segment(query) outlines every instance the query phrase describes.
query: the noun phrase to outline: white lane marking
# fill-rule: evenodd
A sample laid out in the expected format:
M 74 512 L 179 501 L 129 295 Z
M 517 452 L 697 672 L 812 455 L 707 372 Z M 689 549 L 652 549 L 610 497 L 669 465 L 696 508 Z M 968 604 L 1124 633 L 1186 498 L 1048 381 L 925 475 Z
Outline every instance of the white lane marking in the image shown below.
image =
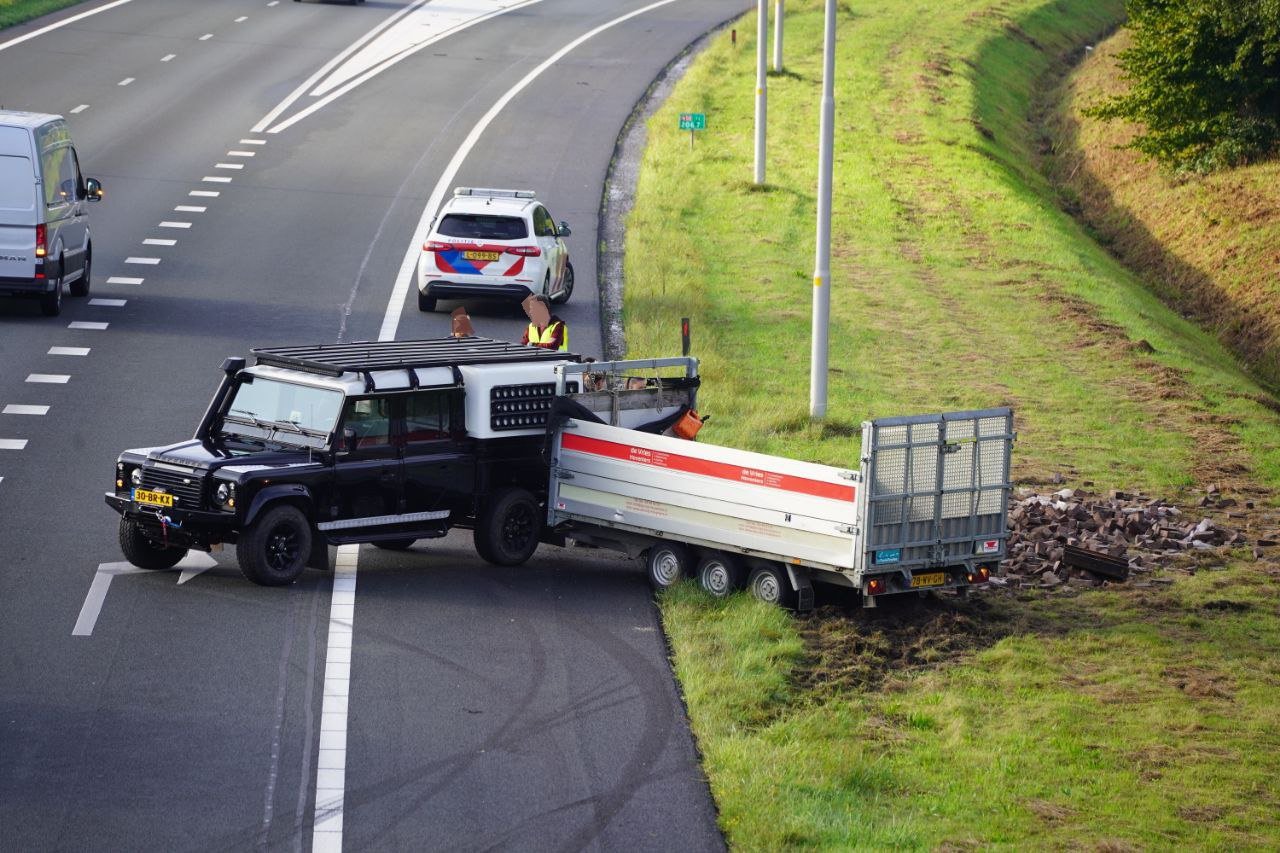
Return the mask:
M 545 71 L 574 49 L 596 35 L 630 19 L 678 1 L 676 0 L 659 0 L 648 5 L 624 14 L 593 29 L 574 39 L 534 68 L 498 99 L 477 123 L 459 147 L 442 173 L 429 198 L 404 256 L 378 336 L 379 341 L 394 339 L 409 289 L 412 283 L 418 259 L 432 220 L 445 195 L 450 189 L 459 169 L 488 126 L 511 100 Z
M 217 566 L 217 561 L 208 553 L 192 550 L 177 566 L 182 569 L 176 585 L 182 585 L 202 573 Z
M 181 221 L 161 221 L 158 226 L 159 228 L 180 229 L 189 229 L 193 226 L 191 222 Z
M 68 324 L 68 329 L 101 331 L 107 329 L 110 323 L 106 322 L 75 321 Z
M 168 62 L 176 58 L 176 54 L 169 54 L 161 58 L 160 62 Z
M 70 17 L 0 44 L 0 51 L 60 28 L 118 6 L 132 1 L 130 0 L 113 0 L 115 1 Z
M 207 33 L 198 38 L 199 41 L 205 41 L 211 39 L 214 35 L 211 33 Z
M 240 16 L 233 21 L 236 23 L 241 23 L 247 20 L 249 16 Z
M 89 108 L 89 104 L 81 104 L 76 107 L 72 108 L 69 112 L 71 114 L 78 114 Z
M 279 0 L 270 0 L 272 1 L 267 3 L 267 7 L 273 7 L 277 5 L 278 5 Z
M 123 299 L 103 298 L 94 298 L 89 301 L 89 306 L 112 307 L 122 307 L 126 305 L 127 300 Z
M 47 414 L 50 407 L 46 405 L 37 405 L 7 404 L 0 414 L 42 416 Z
M 147 238 L 142 241 L 142 245 L 155 246 L 175 246 L 177 241 L 175 239 Z
M 232 177 L 216 176 L 204 176 L 202 179 L 203 182 L 216 183 L 229 183 L 232 181 Z
M 107 284 L 135 285 L 139 285 L 144 282 L 144 278 L 138 277 L 132 277 L 112 276 L 107 279 Z
M 104 603 L 113 578 L 118 575 L 147 574 L 152 572 L 134 566 L 127 562 L 113 562 L 99 564 L 87 595 L 72 632 L 72 636 L 91 636 Z M 209 554 L 198 551 L 191 551 L 174 567 L 183 570 L 177 582 L 182 583 L 198 574 L 217 564 Z
M 32 373 L 24 380 L 28 383 L 41 384 L 68 384 L 71 375 L 57 374 Z
M 215 164 L 215 168 L 230 170 L 240 170 L 244 169 L 244 164 L 240 163 L 226 163 L 220 162 Z
M 256 152 L 251 151 L 229 150 L 226 156 L 231 157 L 241 157 L 250 158 L 256 156 Z
M 261 146 L 266 144 L 266 140 L 258 139 L 243 138 L 239 140 L 239 144 L 246 145 L 256 145 Z
M 313 819 L 312 851 L 338 851 L 342 849 L 348 707 L 356 582 L 359 545 L 339 545 L 335 559 L 322 705 L 320 754 L 316 770 L 316 792 Z
M 339 97 L 412 55 L 441 40 L 492 18 L 542 1 L 525 0 L 504 6 L 500 5 L 505 0 L 460 0 L 437 12 L 434 5 L 422 10 L 422 3 L 416 3 L 403 10 L 404 14 L 414 13 L 415 19 L 405 18 L 402 22 L 395 14 L 382 25 L 387 31 L 375 41 L 371 41 L 348 61 L 339 53 L 344 64 L 308 94 L 318 99 L 286 120 L 271 127 L 268 133 L 277 134 L 327 105 Z M 312 83 L 326 77 L 336 64 L 332 62 L 307 81 Z M 361 41 L 366 41 L 379 30 L 375 29 Z M 253 131 L 260 131 L 265 125 L 261 122 Z M 278 116 L 284 109 L 272 112 Z M 393 21 L 396 27 L 388 28 Z
M 220 191 L 200 190 L 193 190 L 188 193 L 189 197 L 194 197 L 215 198 L 220 196 Z
M 161 260 L 160 258 L 148 257 L 140 257 L 130 256 L 125 259 L 125 264 L 144 265 L 158 265 Z
M 86 347 L 51 346 L 47 353 L 49 355 L 83 357 L 89 355 L 91 348 Z
M 29 441 L 25 439 L 10 439 L 0 438 L 0 450 L 23 450 Z
M 120 81 L 117 85 L 122 87 L 127 86 L 134 82 L 136 78 L 131 77 L 127 77 Z
M 207 206 L 179 205 L 174 208 L 174 212 L 197 213 L 202 213 L 207 211 Z

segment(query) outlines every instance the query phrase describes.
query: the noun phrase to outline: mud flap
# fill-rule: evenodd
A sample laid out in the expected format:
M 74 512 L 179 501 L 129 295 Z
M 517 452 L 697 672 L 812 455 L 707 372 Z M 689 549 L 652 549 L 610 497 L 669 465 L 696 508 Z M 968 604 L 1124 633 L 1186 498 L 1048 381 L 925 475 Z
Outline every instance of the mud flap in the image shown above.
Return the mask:
M 325 537 L 313 528 L 311 550 L 305 567 L 326 571 L 331 571 L 332 567 L 329 556 L 329 546 Z
M 807 572 L 803 569 L 787 564 L 786 568 L 792 587 L 796 594 L 796 613 L 805 613 L 811 611 L 814 605 L 814 591 Z

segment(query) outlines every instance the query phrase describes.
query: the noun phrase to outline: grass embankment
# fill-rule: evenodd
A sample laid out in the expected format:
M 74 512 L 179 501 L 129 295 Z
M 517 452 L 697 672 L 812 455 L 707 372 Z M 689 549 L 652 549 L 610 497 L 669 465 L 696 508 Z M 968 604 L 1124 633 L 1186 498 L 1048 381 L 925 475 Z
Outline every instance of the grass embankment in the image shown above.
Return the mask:
M 85 0 L 0 0 L 0 29 L 28 21 L 43 15 L 83 2 Z
M 807 394 L 817 119 L 821 61 L 821 2 L 792 0 L 787 5 L 788 73 L 770 78 L 769 187 L 751 187 L 754 15 L 738 22 L 739 46 L 718 35 L 652 121 L 627 242 L 625 322 L 630 356 L 666 355 L 676 346 L 676 318 L 690 315 L 704 379 L 700 408 L 716 415 L 703 434 L 710 441 L 838 464 L 850 463 L 864 417 L 1008 404 L 1018 412 L 1017 477 L 1026 483 L 1063 471 L 1072 485 L 1143 488 L 1173 497 L 1213 480 L 1270 497 L 1280 480 L 1275 403 L 1212 336 L 1172 312 L 1058 208 L 1053 188 L 1035 166 L 1039 133 L 1027 120 L 1036 86 L 1078 46 L 1113 27 L 1124 14 L 1120 0 L 956 0 L 841 3 L 833 240 L 830 416 L 822 426 L 809 424 Z M 664 621 L 727 837 L 736 848 L 1012 845 L 1046 847 L 1275 846 L 1280 840 L 1274 779 L 1280 765 L 1275 694 L 1280 685 L 1280 566 L 1233 559 L 1168 587 L 985 599 L 967 607 L 941 601 L 843 619 L 799 620 L 741 597 L 715 603 L 685 588 L 663 597 Z M 708 126 L 691 152 L 676 115 L 707 112 Z
M 1131 150 L 1118 148 L 1135 137 L 1137 126 L 1121 122 L 1104 122 L 1082 115 L 1085 108 L 1128 89 L 1116 66 L 1117 55 L 1131 43 L 1128 31 L 1122 30 L 1096 47 L 1052 98 L 1057 106 L 1049 121 L 1050 173 L 1102 241 L 1131 267 L 1136 269 L 1167 302 L 1199 319 L 1275 389 L 1280 384 L 1280 159 L 1205 176 L 1170 174 Z

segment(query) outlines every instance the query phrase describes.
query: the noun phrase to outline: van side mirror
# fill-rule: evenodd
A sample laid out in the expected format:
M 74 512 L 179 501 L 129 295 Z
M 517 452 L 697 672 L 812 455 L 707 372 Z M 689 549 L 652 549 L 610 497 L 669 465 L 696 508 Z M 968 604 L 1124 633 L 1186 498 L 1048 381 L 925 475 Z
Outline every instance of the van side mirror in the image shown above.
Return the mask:
M 559 224 L 557 228 L 559 236 L 569 236 L 572 232 L 567 222 L 562 220 Z
M 87 200 L 91 202 L 96 202 L 101 200 L 103 196 L 103 188 L 101 182 L 95 178 L 87 178 L 85 182 L 85 187 Z

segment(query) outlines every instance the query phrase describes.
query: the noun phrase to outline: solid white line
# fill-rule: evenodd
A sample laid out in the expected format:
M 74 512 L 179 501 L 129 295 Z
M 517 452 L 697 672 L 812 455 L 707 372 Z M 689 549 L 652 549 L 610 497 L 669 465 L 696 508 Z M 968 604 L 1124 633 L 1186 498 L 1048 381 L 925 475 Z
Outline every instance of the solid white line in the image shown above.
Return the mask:
M 174 208 L 174 212 L 199 213 L 207 212 L 207 207 L 203 206 L 183 205 L 179 205 Z
M 246 21 L 248 18 L 248 16 L 240 16 L 233 21 L 236 23 L 240 23 Z
M 32 373 L 24 380 L 28 383 L 41 384 L 68 384 L 71 375 Z
M 162 228 L 179 229 L 189 229 L 193 226 L 191 222 L 179 221 L 161 221 L 158 226 Z
M 89 330 L 93 330 L 98 331 L 105 330 L 109 327 L 109 322 L 97 322 L 75 321 L 68 324 L 68 329 Z
M 94 298 L 89 301 L 89 306 L 110 307 L 122 307 L 126 305 L 127 300 L 123 299 L 101 298 Z
M 321 745 L 316 770 L 316 791 L 313 818 L 312 851 L 342 851 L 348 707 L 356 582 L 359 546 L 348 544 L 338 546 L 333 577 L 321 722 Z
M 89 108 L 89 104 L 81 104 L 74 108 L 69 111 L 70 114 L 78 114 Z
M 47 414 L 50 407 L 46 405 L 32 405 L 8 404 L 0 413 L 5 414 L 42 416 Z
M 200 190 L 192 190 L 187 194 L 191 197 L 198 197 L 215 198 L 220 196 L 220 191 Z
M 233 180 L 231 177 L 217 176 L 204 176 L 202 179 L 203 182 L 218 183 L 229 183 Z
M 0 44 L 0 51 L 47 33 L 96 14 L 127 3 L 132 0 L 113 0 L 115 1 L 70 17 Z
M 214 35 L 211 33 L 207 33 L 198 38 L 199 41 L 205 41 L 211 39 Z
M 47 351 L 47 355 L 63 356 L 86 356 L 90 353 L 91 349 L 87 347 L 78 347 L 54 346 Z
M 244 169 L 244 164 L 240 163 L 224 163 L 220 162 L 215 164 L 215 168 L 231 170 L 240 170 Z
M 534 68 L 501 97 L 480 119 L 457 150 L 442 173 L 429 198 L 402 262 L 378 336 L 379 341 L 394 339 L 420 254 L 432 220 L 463 163 L 483 133 L 506 105 L 541 74 L 578 46 L 600 33 L 628 20 L 678 0 L 660 0 L 607 22 L 576 38 Z
M 261 146 L 266 144 L 266 140 L 258 139 L 243 138 L 239 140 L 239 144 L 246 145 L 256 145 Z
M 168 62 L 176 58 L 176 54 L 169 54 L 161 58 L 160 62 Z
M 25 439 L 6 439 L 0 438 L 0 450 L 23 450 L 29 441 Z
M 174 239 L 148 238 L 142 241 L 142 245 L 157 246 L 175 246 L 177 241 Z
M 159 258 L 147 257 L 138 257 L 130 256 L 125 259 L 125 264 L 150 265 L 158 265 L 162 259 Z
M 144 278 L 138 277 L 132 277 L 112 276 L 107 279 L 107 284 L 139 285 L 144 282 Z
M 120 86 L 127 86 L 134 82 L 136 78 L 128 77 L 120 81 L 117 85 Z
M 250 158 L 256 156 L 256 152 L 251 151 L 229 150 L 226 156 L 233 157 L 243 157 Z

